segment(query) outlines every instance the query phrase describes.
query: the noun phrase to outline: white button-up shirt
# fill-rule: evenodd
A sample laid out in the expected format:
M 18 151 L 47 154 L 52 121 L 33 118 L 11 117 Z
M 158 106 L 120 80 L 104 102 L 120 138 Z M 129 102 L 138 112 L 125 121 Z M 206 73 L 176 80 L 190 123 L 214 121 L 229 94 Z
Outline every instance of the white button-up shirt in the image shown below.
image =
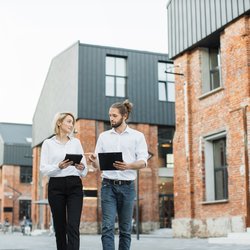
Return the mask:
M 50 177 L 54 177 L 77 176 L 86 176 L 87 172 L 88 172 L 86 160 L 84 155 L 84 151 L 81 144 L 79 139 L 73 137 L 72 136 L 68 142 L 64 144 L 57 140 L 55 136 L 51 137 L 53 138 L 47 139 L 43 142 L 41 151 L 40 170 L 42 174 Z M 85 169 L 81 171 L 75 168 L 75 166 L 70 166 L 64 169 L 59 169 L 59 163 L 64 160 L 66 153 L 71 154 L 82 154 L 83 156 L 81 162 L 85 165 Z
M 120 134 L 113 129 L 101 133 L 97 141 L 95 152 L 98 157 L 98 153 L 109 152 L 122 152 L 123 162 L 130 163 L 141 160 L 145 161 L 145 164 L 147 164 L 148 154 L 148 150 L 144 134 L 136 130 L 132 129 L 127 126 L 124 132 Z M 104 178 L 120 180 L 135 180 L 137 175 L 137 170 L 127 170 L 123 171 L 117 170 L 112 171 L 103 171 L 102 176 Z

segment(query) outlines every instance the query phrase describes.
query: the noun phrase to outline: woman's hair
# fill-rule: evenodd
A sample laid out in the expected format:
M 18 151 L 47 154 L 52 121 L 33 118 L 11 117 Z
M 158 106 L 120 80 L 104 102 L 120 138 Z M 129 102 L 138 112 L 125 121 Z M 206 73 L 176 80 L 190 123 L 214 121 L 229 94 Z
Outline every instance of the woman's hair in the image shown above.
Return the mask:
M 58 123 L 62 123 L 63 121 L 68 115 L 72 117 L 73 119 L 73 124 L 74 126 L 76 121 L 74 115 L 72 113 L 68 112 L 64 112 L 62 113 L 57 113 L 54 118 L 53 125 L 54 132 L 56 135 L 59 134 L 59 128 Z
M 119 110 L 120 113 L 123 117 L 126 113 L 127 114 L 127 118 L 126 120 L 128 119 L 133 107 L 133 105 L 127 98 L 126 100 L 122 102 L 118 102 L 111 105 L 111 108 L 115 108 Z

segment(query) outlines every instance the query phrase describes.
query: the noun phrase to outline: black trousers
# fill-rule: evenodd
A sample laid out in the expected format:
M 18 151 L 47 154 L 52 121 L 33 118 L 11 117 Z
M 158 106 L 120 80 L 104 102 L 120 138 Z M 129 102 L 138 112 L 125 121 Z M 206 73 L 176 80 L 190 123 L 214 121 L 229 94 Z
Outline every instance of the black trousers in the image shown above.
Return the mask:
M 79 176 L 68 176 L 66 177 L 51 177 L 49 181 L 48 190 L 48 199 L 52 214 L 55 233 L 56 238 L 57 250 L 79 250 L 80 244 L 80 234 L 79 229 L 82 209 L 83 201 L 83 197 L 82 182 Z

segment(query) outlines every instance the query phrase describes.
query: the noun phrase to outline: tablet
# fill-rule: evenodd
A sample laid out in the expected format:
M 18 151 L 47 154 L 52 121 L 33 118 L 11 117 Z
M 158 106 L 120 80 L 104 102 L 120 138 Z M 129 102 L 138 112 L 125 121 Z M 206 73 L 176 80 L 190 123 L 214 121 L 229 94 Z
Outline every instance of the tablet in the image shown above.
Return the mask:
M 66 154 L 65 158 L 64 159 L 64 160 L 68 159 L 69 161 L 73 161 L 73 165 L 78 164 L 80 164 L 81 160 L 83 156 L 82 154 Z
M 123 159 L 122 156 L 122 152 L 109 152 L 105 153 L 98 153 L 100 168 L 103 172 L 104 171 L 119 170 L 113 166 L 113 163 L 116 161 L 121 161 L 122 163 Z

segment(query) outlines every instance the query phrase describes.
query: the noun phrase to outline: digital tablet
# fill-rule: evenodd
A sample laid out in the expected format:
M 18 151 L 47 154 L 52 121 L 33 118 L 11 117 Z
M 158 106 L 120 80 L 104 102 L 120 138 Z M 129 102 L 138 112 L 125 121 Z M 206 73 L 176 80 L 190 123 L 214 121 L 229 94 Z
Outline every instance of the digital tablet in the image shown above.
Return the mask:
M 65 158 L 64 159 L 64 160 L 68 159 L 69 161 L 73 161 L 73 165 L 78 164 L 80 164 L 81 160 L 83 156 L 82 154 L 66 154 Z
M 103 171 L 119 170 L 113 166 L 113 164 L 116 161 L 121 161 L 122 163 L 123 159 L 122 156 L 122 152 L 109 152 L 105 153 L 98 153 L 100 168 Z

